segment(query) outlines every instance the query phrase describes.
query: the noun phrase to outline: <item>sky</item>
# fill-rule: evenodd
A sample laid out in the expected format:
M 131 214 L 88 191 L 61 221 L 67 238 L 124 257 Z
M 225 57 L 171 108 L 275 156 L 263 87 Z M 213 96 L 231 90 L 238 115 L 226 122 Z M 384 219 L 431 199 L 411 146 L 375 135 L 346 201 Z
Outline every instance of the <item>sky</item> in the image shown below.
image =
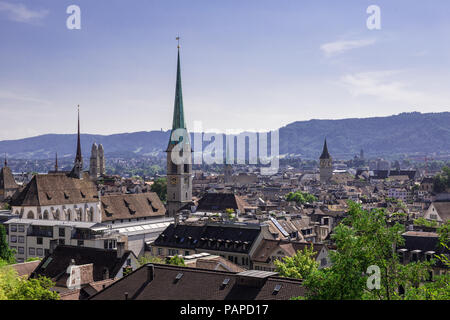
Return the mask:
M 194 121 L 201 121 L 203 130 L 221 132 L 276 129 L 295 121 L 383 116 L 407 112 L 441 112 L 450 110 L 450 40 L 450 2 L 446 0 L 422 1 L 400 0 L 291 0 L 0 0 L 0 140 L 16 139 L 49 133 L 74 133 L 76 129 L 76 105 L 80 105 L 82 133 L 104 134 L 171 129 L 175 89 L 177 43 L 175 37 L 180 36 L 182 81 L 185 115 L 189 129 L 194 128 Z M 79 5 L 81 13 L 81 29 L 67 29 L 66 22 L 70 15 L 66 11 L 69 5 Z M 381 29 L 369 30 L 366 22 L 370 15 L 366 10 L 371 4 L 380 7 Z

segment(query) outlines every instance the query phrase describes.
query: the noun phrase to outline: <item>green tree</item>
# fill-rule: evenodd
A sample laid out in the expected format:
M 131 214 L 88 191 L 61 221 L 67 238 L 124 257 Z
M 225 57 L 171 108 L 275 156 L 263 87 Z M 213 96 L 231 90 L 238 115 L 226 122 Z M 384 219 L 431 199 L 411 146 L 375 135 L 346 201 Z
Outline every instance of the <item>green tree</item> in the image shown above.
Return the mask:
M 166 263 L 169 264 L 179 266 L 186 266 L 184 260 L 181 256 L 177 255 L 174 256 L 169 258 L 169 256 L 166 260 Z
M 57 292 L 49 290 L 55 285 L 49 278 L 44 277 L 40 277 L 36 279 L 27 279 L 20 278 L 17 285 L 8 296 L 8 300 L 59 300 L 59 295 Z
M 16 263 L 15 257 L 15 253 L 9 246 L 8 241 L 7 243 L 6 231 L 5 227 L 2 225 L 0 225 L 0 259 L 6 261 L 7 263 L 12 264 Z
M 371 211 L 364 211 L 357 203 L 349 202 L 349 215 L 336 227 L 332 236 L 337 249 L 329 252 L 331 267 L 311 272 L 304 282 L 308 290 L 307 299 L 330 299 L 334 300 L 355 299 L 401 299 L 397 292 L 400 285 L 407 288 L 417 285 L 427 278 L 431 262 L 420 262 L 404 265 L 400 263 L 398 255 L 395 251 L 396 247 L 404 244 L 404 240 L 401 235 L 404 231 L 404 227 L 396 222 L 392 227 L 388 222 L 388 215 L 385 210 L 379 209 Z M 380 289 L 369 290 L 367 284 L 368 274 L 366 274 L 369 266 L 378 266 L 380 271 Z
M 167 179 L 165 178 L 157 178 L 151 186 L 151 191 L 157 193 L 157 194 L 161 200 L 161 201 L 165 202 L 166 201 L 167 189 Z
M 0 300 L 58 300 L 60 295 L 56 292 L 50 290 L 54 285 L 50 278 L 40 277 L 36 279 L 27 279 L 23 277 L 19 277 L 16 271 L 10 266 L 0 267 Z
M 306 247 L 301 251 L 297 251 L 295 255 L 291 257 L 285 257 L 281 260 L 275 260 L 276 272 L 278 272 L 280 276 L 299 279 L 303 279 L 308 278 L 311 273 L 318 270 L 318 264 L 315 259 L 315 254 L 312 243 L 310 248 Z
M 165 264 L 165 260 L 164 260 L 160 258 L 155 256 L 147 255 L 148 256 L 143 256 L 138 259 L 138 261 L 141 266 L 149 263 L 164 264 Z
M 315 201 L 317 201 L 317 199 L 315 196 L 308 193 L 298 191 L 296 192 L 292 192 L 288 193 L 285 197 L 287 201 L 294 201 L 299 204 L 311 203 Z

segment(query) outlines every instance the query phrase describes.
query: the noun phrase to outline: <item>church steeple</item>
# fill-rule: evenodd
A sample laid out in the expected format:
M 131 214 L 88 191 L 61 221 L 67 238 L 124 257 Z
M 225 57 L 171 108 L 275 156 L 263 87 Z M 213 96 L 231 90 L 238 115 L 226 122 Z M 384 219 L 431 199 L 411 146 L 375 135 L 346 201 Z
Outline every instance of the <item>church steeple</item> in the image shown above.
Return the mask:
M 322 156 L 321 154 L 320 159 L 327 159 L 331 158 L 331 157 L 328 151 L 326 137 L 325 139 L 323 149 Z
M 188 204 L 192 199 L 192 169 L 190 139 L 186 128 L 183 105 L 181 81 L 180 48 L 178 42 L 177 70 L 177 74 L 172 129 L 171 134 L 166 152 L 167 152 L 167 215 L 171 216 L 175 216 L 180 209 Z M 179 37 L 176 38 L 179 42 Z
M 76 155 L 75 162 L 79 162 L 81 163 L 83 162 L 82 157 L 81 147 L 80 136 L 80 119 L 79 104 L 78 106 L 78 124 L 77 141 L 77 150 Z
M 79 105 L 78 107 L 78 122 L 77 143 L 77 148 L 76 155 L 73 168 L 69 175 L 71 177 L 75 178 L 82 179 L 83 175 L 83 164 L 81 148 L 80 135 L 80 118 Z
M 181 74 L 180 53 L 180 47 L 178 43 L 177 49 L 178 47 L 177 60 L 177 68 L 176 85 L 174 107 L 173 115 L 172 130 L 171 135 L 169 141 L 169 146 L 177 144 L 180 141 L 177 139 L 172 139 L 172 132 L 178 129 L 182 129 L 186 130 L 186 126 L 185 122 L 183 101 L 182 92 Z M 187 139 L 186 143 L 189 143 L 189 137 L 186 131 Z M 177 37 L 178 42 L 180 37 Z

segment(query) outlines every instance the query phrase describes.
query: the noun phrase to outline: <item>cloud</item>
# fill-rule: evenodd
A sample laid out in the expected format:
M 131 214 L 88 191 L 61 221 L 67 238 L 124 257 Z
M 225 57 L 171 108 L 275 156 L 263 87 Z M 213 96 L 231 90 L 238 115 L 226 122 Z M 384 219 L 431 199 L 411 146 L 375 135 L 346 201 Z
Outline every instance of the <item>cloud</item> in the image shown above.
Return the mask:
M 0 12 L 5 12 L 10 20 L 18 22 L 30 23 L 34 23 L 46 17 L 49 11 L 44 9 L 38 10 L 33 10 L 28 8 L 24 5 L 19 3 L 12 3 L 4 1 L 0 1 Z
M 48 101 L 44 100 L 26 95 L 8 91 L 0 90 L 0 101 L 6 100 L 7 101 L 11 101 L 22 102 L 40 104 L 44 105 L 48 105 L 51 103 Z
M 403 71 L 397 70 L 385 70 L 383 71 L 368 72 L 344 75 L 341 79 L 341 84 L 343 84 L 352 95 L 356 97 L 366 95 L 376 97 L 386 101 L 399 101 L 412 104 L 428 102 L 432 98 L 419 91 L 410 89 L 404 82 L 392 79 L 392 78 Z
M 327 57 L 345 52 L 346 51 L 367 46 L 372 45 L 377 41 L 374 39 L 363 39 L 361 40 L 356 40 L 338 41 L 327 43 L 324 44 L 320 47 L 322 51 Z

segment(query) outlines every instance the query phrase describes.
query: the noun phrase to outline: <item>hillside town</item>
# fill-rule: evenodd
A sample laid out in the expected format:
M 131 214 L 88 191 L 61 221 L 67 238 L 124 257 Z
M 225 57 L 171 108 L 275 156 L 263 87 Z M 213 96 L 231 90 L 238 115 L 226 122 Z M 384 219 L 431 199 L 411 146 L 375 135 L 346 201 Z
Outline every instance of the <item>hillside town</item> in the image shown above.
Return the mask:
M 150 178 L 138 177 L 123 177 L 108 173 L 105 164 L 107 151 L 102 145 L 82 146 L 80 140 L 82 119 L 78 108 L 77 139 L 74 143 L 75 157 L 71 170 L 64 171 L 59 168 L 57 153 L 54 159 L 54 169 L 46 173 L 13 175 L 6 157 L 0 172 L 0 227 L 4 229 L 0 236 L 2 259 L 8 257 L 10 266 L 24 279 L 50 279 L 49 289 L 55 297 L 65 300 L 156 300 L 205 299 L 222 300 L 285 300 L 306 295 L 308 290 L 300 276 L 286 275 L 283 271 L 289 260 L 306 253 L 318 270 L 333 268 L 335 252 L 339 252 L 341 244 L 334 235 L 354 211 L 383 213 L 388 226 L 402 225 L 401 241 L 392 244 L 392 250 L 402 265 L 412 262 L 435 261 L 422 284 L 448 274 L 449 265 L 436 257 L 449 257 L 449 248 L 440 244 L 442 229 L 449 224 L 450 208 L 449 169 L 445 167 L 433 173 L 380 159 L 366 159 L 363 150 L 353 160 L 357 165 L 350 168 L 328 151 L 333 138 L 325 137 L 317 168 L 303 169 L 284 164 L 272 175 L 261 174 L 261 166 L 223 164 L 221 173 L 192 169 L 190 139 L 177 139 L 171 134 L 166 150 L 167 158 L 167 172 Z M 172 131 L 187 130 L 181 89 L 180 52 L 178 47 L 177 76 Z M 175 164 L 173 154 L 180 152 L 179 145 L 187 161 Z M 91 147 L 90 160 L 83 159 L 82 148 Z M 406 287 L 401 285 L 393 289 L 400 297 L 405 295 Z

